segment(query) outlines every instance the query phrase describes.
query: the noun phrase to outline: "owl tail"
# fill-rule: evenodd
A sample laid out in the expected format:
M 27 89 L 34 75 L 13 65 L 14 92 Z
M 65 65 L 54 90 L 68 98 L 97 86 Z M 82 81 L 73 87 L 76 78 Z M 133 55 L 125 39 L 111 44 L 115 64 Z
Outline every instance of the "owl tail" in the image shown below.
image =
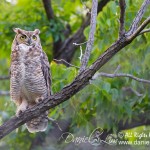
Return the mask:
M 35 118 L 28 122 L 26 124 L 28 131 L 32 133 L 36 132 L 40 132 L 41 130 L 41 132 L 46 130 L 48 125 L 48 123 L 47 116 L 48 112 L 44 112 L 46 113 L 40 115 L 39 117 Z

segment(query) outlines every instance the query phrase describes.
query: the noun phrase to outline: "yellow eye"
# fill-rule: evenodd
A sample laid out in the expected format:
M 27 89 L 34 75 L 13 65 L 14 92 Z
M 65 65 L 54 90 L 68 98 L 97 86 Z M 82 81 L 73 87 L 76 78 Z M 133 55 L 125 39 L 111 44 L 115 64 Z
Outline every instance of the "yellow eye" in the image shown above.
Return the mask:
M 37 40 L 37 38 L 34 34 L 32 37 L 33 40 Z
M 26 35 L 23 35 L 19 38 L 22 40 L 26 39 Z

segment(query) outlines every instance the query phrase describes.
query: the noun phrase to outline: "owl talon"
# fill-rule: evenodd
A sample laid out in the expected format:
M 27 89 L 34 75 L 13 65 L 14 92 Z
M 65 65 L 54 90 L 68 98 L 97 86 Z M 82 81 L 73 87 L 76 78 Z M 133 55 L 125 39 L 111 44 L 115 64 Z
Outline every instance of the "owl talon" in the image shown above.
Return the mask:
M 23 109 L 18 109 L 16 113 L 16 116 L 19 117 L 27 108 Z
M 17 111 L 16 114 L 17 118 L 18 117 L 24 112 L 20 110 L 21 111 Z
M 16 113 L 16 116 L 19 117 L 23 112 L 23 110 L 18 109 Z
M 34 101 L 37 103 L 41 102 L 41 100 L 42 102 L 44 98 L 42 97 L 38 98 Z
M 28 107 L 28 103 L 26 101 L 22 101 L 21 105 L 17 108 L 16 116 L 19 117 Z

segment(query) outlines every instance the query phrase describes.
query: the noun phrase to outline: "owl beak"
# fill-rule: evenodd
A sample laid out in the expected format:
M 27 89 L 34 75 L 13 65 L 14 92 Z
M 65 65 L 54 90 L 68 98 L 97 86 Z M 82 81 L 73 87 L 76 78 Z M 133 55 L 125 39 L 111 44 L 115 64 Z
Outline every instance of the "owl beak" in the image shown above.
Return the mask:
M 30 46 L 32 42 L 30 38 L 28 41 L 27 41 Z

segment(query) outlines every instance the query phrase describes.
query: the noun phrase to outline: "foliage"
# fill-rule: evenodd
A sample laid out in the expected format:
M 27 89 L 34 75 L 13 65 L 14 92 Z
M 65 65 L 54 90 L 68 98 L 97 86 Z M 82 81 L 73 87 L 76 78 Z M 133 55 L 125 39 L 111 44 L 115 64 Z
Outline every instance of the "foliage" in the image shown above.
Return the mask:
M 150 97 L 149 90 L 150 92 L 150 86 L 135 81 L 128 78 L 119 78 L 111 79 L 100 77 L 99 78 L 90 82 L 90 85 L 77 94 L 68 101 L 52 109 L 49 116 L 58 119 L 67 119 L 72 118 L 71 128 L 71 132 L 77 135 L 81 133 L 86 133 L 86 136 L 90 134 L 92 130 L 99 126 L 104 129 L 116 131 L 118 127 L 118 122 L 123 121 L 130 120 L 137 117 L 140 112 L 148 112 L 150 105 L 149 101 Z M 53 41 L 57 41 L 60 36 L 63 41 L 64 39 L 62 31 L 67 24 L 71 24 L 72 34 L 79 28 L 85 15 L 85 11 L 80 0 L 60 1 L 56 0 L 51 2 L 57 19 L 48 21 L 41 1 L 39 0 L 18 0 L 16 5 L 4 0 L 1 0 L 0 11 L 0 42 L 1 40 L 0 49 L 0 75 L 8 75 L 9 73 L 11 45 L 14 35 L 12 28 L 17 27 L 29 30 L 33 30 L 38 27 L 41 31 L 41 35 L 40 35 L 43 48 L 46 52 L 51 62 L 52 81 L 53 83 L 52 88 L 54 94 L 72 81 L 78 73 L 77 69 L 73 67 L 67 67 L 56 63 L 52 61 L 52 45 Z M 99 71 L 113 73 L 119 64 L 122 67 L 117 72 L 129 73 L 138 77 L 141 78 L 149 79 L 150 74 L 149 70 L 150 68 L 149 61 L 150 53 L 149 55 L 150 47 L 150 34 L 146 33 L 141 35 L 122 51 L 115 56 Z M 97 29 L 95 35 L 95 41 L 92 53 L 90 58 L 89 65 L 93 63 L 96 58 L 101 54 L 118 38 L 118 29 L 119 25 L 118 21 L 119 17 L 119 10 L 118 1 L 110 1 L 100 14 L 98 14 L 97 21 Z M 17 150 L 21 149 L 25 150 L 29 149 L 36 134 L 29 134 L 23 125 L 18 129 L 7 136 L 0 142 L 0 148 L 13 150 Z M 15 105 L 10 100 L 10 96 L 0 97 L 0 125 L 15 113 Z M 126 30 L 128 30 L 133 19 L 142 2 L 138 0 L 127 0 L 126 24 Z M 77 58 L 80 56 L 80 49 L 78 48 L 72 62 L 79 67 L 81 61 Z M 9 81 L 0 81 L 0 90 L 9 90 Z M 125 90 L 126 87 L 130 87 L 144 95 L 139 97 L 133 93 Z M 89 32 L 89 27 L 87 27 L 84 32 L 87 40 Z M 150 14 L 148 9 L 143 19 L 144 19 Z M 91 7 L 91 2 L 86 1 L 87 5 Z M 50 123 L 48 128 L 52 128 L 52 124 Z M 135 139 L 127 139 L 131 141 Z M 45 146 L 50 147 L 50 144 Z M 82 47 L 84 51 L 85 46 Z

